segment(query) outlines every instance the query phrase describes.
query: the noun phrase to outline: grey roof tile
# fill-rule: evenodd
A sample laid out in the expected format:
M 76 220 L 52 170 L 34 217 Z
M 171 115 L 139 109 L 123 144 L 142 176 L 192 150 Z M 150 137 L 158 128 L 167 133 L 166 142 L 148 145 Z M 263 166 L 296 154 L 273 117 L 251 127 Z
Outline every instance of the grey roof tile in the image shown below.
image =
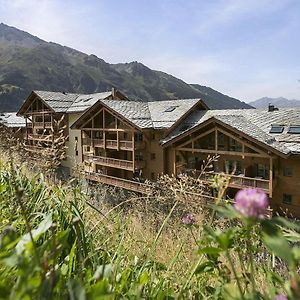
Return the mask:
M 0 124 L 4 125 L 6 127 L 12 128 L 16 128 L 25 127 L 26 125 L 25 118 L 17 116 L 16 114 L 18 114 L 15 112 L 11 112 L 7 113 L 0 113 Z
M 270 112 L 260 109 L 248 109 L 226 110 L 219 110 L 197 111 L 193 113 L 164 139 L 161 141 L 162 145 L 166 143 L 201 124 L 210 119 L 215 118 L 236 129 L 241 131 L 255 139 L 269 146 L 270 146 L 284 154 L 292 153 L 300 153 L 300 134 L 288 134 L 287 131 L 288 126 L 293 125 L 300 125 L 300 108 L 295 108 L 291 109 L 281 109 L 277 111 Z M 269 133 L 272 125 L 276 124 L 284 125 L 285 128 L 282 134 L 273 134 Z

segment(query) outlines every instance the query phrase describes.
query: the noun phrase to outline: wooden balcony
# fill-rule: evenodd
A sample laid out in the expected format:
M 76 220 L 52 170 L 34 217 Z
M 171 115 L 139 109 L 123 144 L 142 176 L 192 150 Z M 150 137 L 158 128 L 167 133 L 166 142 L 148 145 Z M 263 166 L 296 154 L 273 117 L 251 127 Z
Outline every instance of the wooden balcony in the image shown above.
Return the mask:
M 121 178 L 106 175 L 98 173 L 91 173 L 85 172 L 83 173 L 82 173 L 84 178 L 90 180 L 102 183 L 132 191 L 144 194 L 150 194 L 151 192 L 151 186 L 141 183 Z M 74 176 L 79 176 L 74 173 L 71 174 Z
M 52 128 L 52 123 L 50 122 L 33 122 L 32 125 L 33 123 L 32 127 L 37 128 Z
M 133 145 L 132 141 L 120 140 L 119 139 L 119 144 L 117 140 L 106 140 L 105 143 L 105 147 L 109 149 L 131 151 L 133 150 Z M 92 146 L 97 147 L 104 148 L 104 140 L 102 139 L 97 139 L 83 138 L 82 143 L 83 145 L 88 146 Z M 143 141 L 137 141 L 139 142 L 135 142 L 135 149 L 137 150 L 141 150 L 145 148 L 145 142 Z
M 88 155 L 84 155 L 83 157 L 85 161 L 88 161 L 99 165 L 104 166 L 122 169 L 130 171 L 133 171 L 133 162 L 131 161 L 118 159 L 105 157 Z
M 229 182 L 229 187 L 238 188 L 238 189 L 247 188 L 257 188 L 262 190 L 267 193 L 270 193 L 270 181 L 265 179 L 248 177 L 228 174 L 222 173 L 211 172 L 207 172 L 207 173 L 200 174 L 200 179 L 207 183 L 212 183 L 213 181 L 213 177 L 217 175 L 226 176 L 230 177 Z

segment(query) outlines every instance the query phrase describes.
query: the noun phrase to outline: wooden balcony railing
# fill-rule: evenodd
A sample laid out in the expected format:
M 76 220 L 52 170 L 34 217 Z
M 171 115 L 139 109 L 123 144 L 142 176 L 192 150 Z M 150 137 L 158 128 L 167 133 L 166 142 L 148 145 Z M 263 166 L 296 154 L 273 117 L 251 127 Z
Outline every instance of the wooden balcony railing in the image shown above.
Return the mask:
M 84 172 L 80 174 L 82 174 L 84 178 L 90 180 L 113 186 L 140 193 L 145 194 L 150 194 L 151 192 L 151 186 L 146 184 L 129 180 L 121 178 L 115 177 L 93 172 L 92 173 L 86 172 Z M 71 175 L 74 176 L 78 176 L 79 174 L 75 172 L 72 172 Z
M 118 168 L 131 171 L 133 170 L 133 162 L 131 161 L 118 159 L 105 157 L 88 155 L 84 155 L 83 157 L 85 161 L 93 162 L 93 163 L 109 167 Z
M 52 128 L 52 123 L 50 122 L 35 122 L 31 123 L 34 125 L 31 127 L 40 128 Z
M 132 141 L 120 140 L 119 141 L 119 146 L 117 140 L 106 140 L 105 143 L 106 148 L 110 149 L 114 149 L 118 150 L 118 145 L 120 150 L 129 150 L 129 151 L 133 150 L 133 145 Z M 99 139 L 83 138 L 82 143 L 86 146 L 92 146 L 104 148 L 104 141 L 103 139 Z M 145 148 L 145 142 L 143 141 L 138 141 L 136 142 L 135 143 L 135 147 L 136 151 L 137 149 L 141 150 Z
M 229 181 L 229 185 L 230 187 L 239 188 L 258 188 L 268 193 L 270 192 L 269 189 L 269 185 L 270 181 L 265 179 L 248 177 L 228 174 L 222 173 L 211 172 L 201 173 L 200 178 L 204 181 L 209 183 L 213 182 L 213 177 L 217 175 L 226 176 L 230 177 Z

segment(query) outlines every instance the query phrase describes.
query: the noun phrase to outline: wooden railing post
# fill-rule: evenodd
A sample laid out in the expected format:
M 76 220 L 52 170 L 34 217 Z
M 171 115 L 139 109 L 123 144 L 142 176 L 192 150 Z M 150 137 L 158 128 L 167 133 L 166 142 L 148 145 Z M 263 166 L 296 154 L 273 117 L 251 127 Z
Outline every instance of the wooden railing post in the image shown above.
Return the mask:
M 274 158 L 270 157 L 270 161 L 269 176 L 269 194 L 270 198 L 272 198 L 273 190 L 273 159 Z

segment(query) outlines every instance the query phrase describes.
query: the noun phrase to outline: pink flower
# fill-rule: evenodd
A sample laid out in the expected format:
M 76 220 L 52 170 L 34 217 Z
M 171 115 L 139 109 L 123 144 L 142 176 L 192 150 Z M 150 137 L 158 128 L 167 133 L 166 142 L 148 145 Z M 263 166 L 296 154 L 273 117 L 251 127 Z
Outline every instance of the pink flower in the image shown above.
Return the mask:
M 269 203 L 268 196 L 263 191 L 256 189 L 249 188 L 247 189 L 239 190 L 235 197 L 235 201 L 234 206 L 237 211 L 243 215 L 247 217 L 258 219 L 263 219 L 267 211 L 267 210 Z
M 182 223 L 186 225 L 194 225 L 196 224 L 196 220 L 194 216 L 192 214 L 188 214 L 182 218 Z
M 288 299 L 285 295 L 281 294 L 280 295 L 276 295 L 274 298 L 274 300 L 288 300 Z

